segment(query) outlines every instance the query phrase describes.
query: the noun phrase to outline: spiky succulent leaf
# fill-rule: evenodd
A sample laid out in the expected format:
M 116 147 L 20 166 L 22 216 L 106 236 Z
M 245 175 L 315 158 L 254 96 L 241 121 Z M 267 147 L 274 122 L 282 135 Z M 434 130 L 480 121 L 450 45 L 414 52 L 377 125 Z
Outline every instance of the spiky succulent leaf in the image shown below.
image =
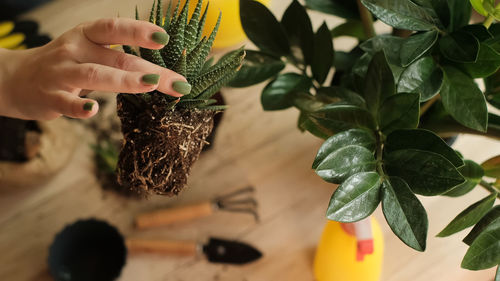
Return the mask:
M 165 31 L 168 31 L 171 21 L 172 6 L 172 2 L 170 0 L 169 2 L 165 16 L 163 24 L 163 29 L 164 27 Z
M 184 76 L 186 76 L 187 72 L 187 54 L 186 49 L 184 49 L 181 55 L 176 63 L 173 67 L 172 70 Z
M 156 25 L 163 27 L 163 15 L 162 0 L 157 0 L 156 12 L 156 16 L 155 21 Z
M 196 77 L 199 71 L 199 68 L 197 68 L 197 62 L 204 59 L 202 57 L 204 47 L 207 41 L 207 37 L 204 37 L 197 45 L 188 55 L 187 59 L 188 63 L 187 76 L 188 81 L 190 81 Z
M 155 4 L 156 1 L 154 0 L 153 3 L 153 5 L 150 13 L 149 22 L 151 23 L 155 23 L 155 6 L 156 2 Z
M 215 57 L 212 57 L 208 59 L 204 64 L 200 72 L 203 73 L 204 73 L 212 66 L 215 59 L 213 58 Z
M 196 46 L 197 40 L 197 33 L 199 21 L 200 14 L 202 6 L 202 0 L 198 0 L 197 4 L 185 31 L 185 48 L 189 51 L 190 51 Z
M 231 55 L 232 58 L 225 63 L 221 64 L 217 64 L 209 68 L 207 72 L 199 76 L 193 80 L 193 87 L 189 96 L 194 97 L 198 96 L 201 93 L 206 90 L 212 85 L 213 85 L 214 81 L 218 81 L 229 74 L 235 72 L 240 66 L 245 55 L 245 52 L 242 48 L 239 52 L 235 52 L 235 54 Z
M 163 67 L 166 67 L 166 65 L 159 50 L 156 50 L 144 48 L 141 47 L 140 49 L 141 57 L 155 64 L 159 65 Z
M 204 110 L 221 111 L 222 111 L 228 108 L 228 106 L 226 105 L 214 105 L 210 106 L 200 107 L 200 109 Z
M 203 45 L 200 56 L 197 61 L 192 62 L 194 63 L 193 68 L 195 72 L 191 74 L 194 76 L 198 75 L 206 59 L 209 54 L 216 36 L 218 30 L 220 25 L 221 17 L 221 13 L 219 13 L 218 20 L 205 44 Z
M 166 47 L 162 49 L 161 53 L 165 63 L 166 67 L 171 69 L 180 57 L 182 52 L 185 48 L 184 36 L 185 30 L 187 24 L 188 10 L 189 0 L 188 0 L 183 7 L 179 15 L 175 21 L 171 23 L 170 27 L 168 32 L 170 36 L 170 40 Z M 171 20 L 172 21 L 175 16 L 175 12 Z M 175 8 L 178 10 L 178 7 Z
M 206 100 L 194 99 L 181 99 L 181 100 L 178 104 L 179 107 L 188 108 L 196 108 L 201 106 L 206 105 Z
M 138 7 L 136 4 L 135 11 L 135 19 L 137 20 L 141 19 L 139 17 Z
M 212 85 L 198 96 L 195 98 L 203 100 L 208 99 L 209 99 L 215 95 L 221 88 L 232 80 L 236 74 L 237 70 L 234 70 L 230 72 L 225 76 Z
M 202 37 L 203 31 L 205 24 L 208 12 L 209 6 L 210 3 L 208 2 L 201 18 L 198 25 L 197 30 L 197 39 L 195 40 L 199 41 Z
M 178 15 L 178 14 L 180 7 L 180 2 L 182 1 L 177 1 L 177 3 L 173 13 L 171 16 L 170 21 L 173 24 L 175 22 Z

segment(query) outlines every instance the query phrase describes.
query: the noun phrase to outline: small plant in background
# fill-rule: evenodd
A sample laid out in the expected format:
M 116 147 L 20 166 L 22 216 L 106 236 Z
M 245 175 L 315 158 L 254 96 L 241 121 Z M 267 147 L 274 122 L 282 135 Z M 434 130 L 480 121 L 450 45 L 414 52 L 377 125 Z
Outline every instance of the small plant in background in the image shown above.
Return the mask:
M 177 194 L 185 186 L 191 166 L 197 159 L 213 127 L 213 117 L 219 111 L 224 110 L 226 106 L 214 105 L 217 101 L 212 98 L 224 84 L 231 80 L 239 69 L 245 54 L 243 48 L 229 53 L 213 65 L 213 59 L 207 60 L 220 23 L 221 14 L 209 37 L 202 37 L 207 11 L 207 6 L 202 14 L 202 0 L 198 1 L 192 17 L 188 19 L 189 0 L 185 4 L 181 9 L 179 0 L 172 14 L 172 3 L 169 4 L 164 18 L 162 0 L 158 0 L 151 10 L 149 21 L 163 27 L 171 37 L 169 42 L 162 50 L 153 50 L 141 48 L 137 50 L 129 46 L 124 46 L 125 52 L 140 56 L 149 61 L 177 72 L 185 76 L 192 87 L 190 93 L 180 98 L 174 98 L 155 91 L 137 95 L 119 94 L 117 98 L 118 115 L 121 121 L 124 140 L 117 165 L 118 181 L 121 185 L 142 192 L 169 195 Z
M 247 57 L 240 71 L 229 84 L 234 87 L 245 87 L 271 79 L 262 91 L 261 100 L 264 110 L 281 110 L 293 107 L 299 110 L 298 128 L 325 140 L 311 166 L 321 178 L 339 186 L 332 196 L 327 212 L 327 219 L 343 222 L 354 222 L 367 217 L 381 204 L 388 225 L 405 244 L 419 251 L 425 251 L 428 223 L 426 211 L 416 196 L 463 196 L 479 185 L 490 194 L 463 211 L 437 236 L 444 237 L 474 226 L 463 242 L 470 246 L 462 262 L 462 268 L 477 270 L 493 267 L 500 263 L 500 205 L 494 206 L 500 187 L 500 155 L 480 165 L 464 158 L 441 138 L 465 132 L 500 139 L 500 117 L 487 110 L 487 103 L 500 109 L 500 24 L 492 23 L 500 17 L 500 7 L 495 7 L 493 0 L 390 0 L 306 0 L 306 7 L 294 0 L 279 21 L 266 7 L 253 0 L 240 0 L 240 14 L 243 27 L 249 39 L 257 46 L 258 50 L 247 50 Z M 332 29 L 325 22 L 314 32 L 306 8 L 344 18 L 346 22 Z M 349 52 L 335 51 L 332 39 L 339 36 L 350 36 L 358 39 L 358 44 Z M 372 24 L 375 18 L 393 27 L 392 34 L 376 34 Z M 486 17 L 483 24 L 469 24 L 472 10 L 471 3 L 478 12 Z M 478 86 L 475 79 L 483 79 L 486 87 L 484 93 Z M 296 70 L 283 72 L 287 65 Z

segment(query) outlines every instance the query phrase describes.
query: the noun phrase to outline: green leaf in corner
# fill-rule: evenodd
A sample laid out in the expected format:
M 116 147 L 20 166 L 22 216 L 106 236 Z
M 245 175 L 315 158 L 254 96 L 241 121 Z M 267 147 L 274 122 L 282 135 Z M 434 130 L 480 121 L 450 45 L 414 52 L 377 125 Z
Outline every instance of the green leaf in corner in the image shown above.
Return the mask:
M 351 129 L 346 131 L 336 134 L 327 139 L 322 145 L 319 150 L 312 165 L 312 169 L 316 169 L 323 160 L 329 155 L 339 149 L 346 146 L 351 145 L 356 145 L 364 147 L 371 151 L 375 150 L 375 138 L 371 133 L 366 130 L 358 129 Z
M 365 79 L 364 91 L 363 92 L 368 109 L 374 116 L 378 116 L 379 109 L 383 101 L 387 98 L 395 94 L 394 77 L 386 59 L 384 52 L 383 51 L 375 53 L 369 65 Z
M 410 0 L 361 0 L 365 7 L 369 10 L 379 19 L 383 22 L 395 28 L 419 31 L 429 30 L 433 29 L 441 23 L 434 10 L 423 7 L 416 4 Z
M 475 62 L 477 59 L 480 47 L 478 39 L 472 35 L 466 32 L 462 31 L 456 31 L 442 37 L 439 41 L 439 47 L 441 52 L 444 56 L 450 60 L 457 62 Z
M 477 237 L 486 227 L 492 223 L 499 222 L 500 222 L 500 205 L 496 205 L 498 206 L 495 206 L 485 215 L 479 221 L 473 228 L 470 232 L 462 241 L 468 245 L 471 245 L 473 242 Z
M 378 118 L 380 127 L 383 133 L 387 135 L 393 131 L 399 129 L 412 129 L 417 127 L 419 121 L 420 101 L 419 103 L 420 95 L 417 93 L 401 93 L 389 97 L 385 99 L 380 108 Z
M 407 185 L 402 179 L 396 177 L 392 177 L 383 181 L 382 188 L 382 208 L 385 218 L 392 230 L 405 244 L 418 251 L 424 251 L 426 247 L 426 242 L 428 227 L 428 219 L 425 209 L 420 202 Z
M 314 37 L 314 51 L 312 59 L 312 63 L 311 67 L 313 74 L 314 78 L 321 84 L 324 82 L 328 74 L 333 63 L 334 57 L 333 41 L 331 37 L 330 32 L 325 22 L 320 27 L 316 33 Z
M 236 74 L 229 84 L 229 86 L 234 87 L 247 87 L 256 84 L 260 83 L 276 75 L 285 67 L 285 63 L 277 57 L 258 51 L 246 50 L 246 56 L 244 60 L 241 68 Z
M 376 127 L 374 119 L 368 111 L 360 107 L 351 105 L 341 104 L 330 104 L 315 112 L 309 115 L 320 124 L 334 132 L 338 132 L 353 128 L 362 128 L 373 129 Z
M 488 14 L 484 8 L 483 6 L 483 2 L 484 0 L 470 0 L 470 2 L 475 11 L 484 16 L 487 16 Z M 490 0 L 485 0 L 487 1 L 489 1 Z
M 355 222 L 370 216 L 377 207 L 380 201 L 379 195 L 381 182 L 380 181 L 380 176 L 375 172 L 362 172 L 353 175 L 344 181 L 337 189 L 332 196 L 327 211 L 327 218 L 331 220 L 342 222 Z
M 328 103 L 338 102 L 339 100 L 352 105 L 358 106 L 363 108 L 366 106 L 365 101 L 360 95 L 346 88 L 332 86 L 334 87 L 322 87 L 317 90 L 317 99 L 329 101 Z
M 360 20 L 349 20 L 344 23 L 337 26 L 331 30 L 331 34 L 332 38 L 335 38 L 343 36 L 353 37 L 359 40 L 363 41 L 367 39 L 368 39 L 365 34 L 364 31 L 362 23 Z
M 293 99 L 292 94 L 298 92 L 307 92 L 311 86 L 311 81 L 308 77 L 295 73 L 286 73 L 280 75 L 274 80 L 269 83 L 264 89 L 261 96 L 261 102 L 264 110 L 278 110 L 285 109 L 293 105 Z
M 388 153 L 384 160 L 385 167 L 389 175 L 402 178 L 410 187 L 414 193 L 426 196 L 433 196 L 442 194 L 450 190 L 465 181 L 463 177 L 457 170 L 452 163 L 442 156 L 432 152 L 414 149 L 402 149 Z
M 312 63 L 314 43 L 314 35 L 312 25 L 309 17 L 304 7 L 296 0 L 294 0 L 286 10 L 282 18 L 281 22 L 288 36 L 292 50 L 292 54 L 302 60 L 308 65 Z M 299 50 L 296 49 L 297 46 Z
M 466 63 L 460 64 L 470 76 L 474 78 L 480 78 L 487 77 L 496 72 L 500 67 L 500 54 L 487 44 L 481 43 L 478 55 L 476 62 L 472 63 Z
M 397 65 L 401 65 L 401 47 L 405 41 L 405 38 L 389 35 L 378 35 L 360 44 L 360 48 L 364 51 L 368 53 L 373 55 L 378 52 L 383 51 L 385 54 L 389 63 Z
M 488 121 L 488 115 L 486 101 L 484 95 L 471 78 L 459 70 L 450 66 L 446 66 L 443 68 L 444 74 L 443 84 L 441 90 L 441 94 L 443 105 L 447 112 L 451 114 L 454 119 L 465 126 L 486 133 Z
M 351 176 L 361 172 L 365 172 L 374 171 L 376 167 L 376 163 L 373 152 L 364 147 L 356 145 L 350 145 L 339 149 L 329 155 L 320 163 L 316 169 L 316 173 L 325 181 L 335 183 L 341 183 Z
M 407 38 L 402 45 L 400 54 L 401 60 L 401 64 L 404 68 L 409 65 L 425 54 L 428 50 L 432 48 L 436 42 L 438 37 L 438 31 L 427 31 L 429 32 L 419 33 Z
M 500 220 L 496 220 L 488 225 L 473 241 L 465 255 L 461 265 L 463 268 L 471 270 L 480 270 L 489 268 L 500 264 Z
M 422 129 L 415 129 L 409 130 L 404 129 L 395 131 L 388 135 L 384 149 L 386 154 L 391 152 L 403 149 L 415 149 L 437 153 L 449 160 L 456 168 L 464 165 L 464 163 L 458 154 L 446 142 L 433 132 Z
M 464 195 L 469 192 L 473 190 L 479 183 L 484 175 L 484 171 L 478 164 L 473 161 L 469 160 L 464 160 L 465 165 L 457 169 L 465 178 L 466 182 L 462 183 L 451 190 L 443 194 L 443 195 L 452 197 L 456 197 Z
M 467 208 L 459 214 L 436 236 L 439 237 L 445 237 L 449 236 L 476 224 L 492 207 L 494 203 L 496 196 L 495 192 L 473 204 Z
M 498 178 L 500 178 L 500 155 L 498 155 L 487 160 L 481 164 L 481 166 L 484 170 L 485 175 L 489 177 Z
M 290 48 L 287 36 L 282 26 L 268 9 L 262 4 L 253 0 L 240 0 L 240 17 L 242 26 L 249 39 L 258 47 L 262 50 L 279 56 L 290 54 Z
M 420 102 L 426 101 L 438 94 L 442 84 L 443 78 L 443 72 L 435 63 L 431 56 L 427 56 L 417 60 L 405 69 L 400 76 L 396 91 L 399 93 L 405 92 L 420 93 Z
M 355 1 L 335 0 L 305 0 L 306 4 L 308 8 L 324 13 L 325 13 L 348 19 L 360 19 L 357 5 Z

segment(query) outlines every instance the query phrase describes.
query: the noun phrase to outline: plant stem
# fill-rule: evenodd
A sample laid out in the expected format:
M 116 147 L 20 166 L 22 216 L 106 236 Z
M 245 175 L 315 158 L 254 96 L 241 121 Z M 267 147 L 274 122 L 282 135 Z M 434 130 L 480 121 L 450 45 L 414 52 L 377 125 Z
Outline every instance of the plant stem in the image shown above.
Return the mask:
M 491 193 L 496 193 L 497 198 L 500 198 L 500 193 L 498 193 L 496 189 L 492 187 L 489 183 L 484 180 L 481 180 L 479 184 L 484 188 Z
M 377 130 L 376 132 L 375 130 L 376 140 L 376 160 L 377 166 L 376 168 L 378 173 L 382 178 L 383 181 L 385 177 L 385 173 L 383 169 L 382 152 L 383 150 L 382 135 L 381 131 Z
M 366 38 L 371 38 L 375 36 L 376 35 L 373 24 L 373 19 L 371 14 L 361 2 L 361 0 L 357 0 L 358 9 L 360 14 L 360 17 L 362 21 L 364 31 Z
M 484 26 L 488 29 L 491 25 L 492 24 L 494 19 L 492 15 L 488 15 L 484 22 L 483 23 Z
M 437 95 L 432 98 L 432 99 L 427 101 L 420 109 L 420 116 L 424 115 L 427 110 L 438 100 L 439 100 L 439 95 Z

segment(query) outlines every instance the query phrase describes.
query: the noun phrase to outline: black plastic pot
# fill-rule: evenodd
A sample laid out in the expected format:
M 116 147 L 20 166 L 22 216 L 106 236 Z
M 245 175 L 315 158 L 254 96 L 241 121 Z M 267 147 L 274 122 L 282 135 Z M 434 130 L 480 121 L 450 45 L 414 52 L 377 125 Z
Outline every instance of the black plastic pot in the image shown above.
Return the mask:
M 80 220 L 66 227 L 55 237 L 54 241 L 49 250 L 49 255 L 48 260 L 50 273 L 56 281 L 109 281 L 116 280 L 120 275 L 122 269 L 126 261 L 127 252 L 124 239 L 116 228 L 103 221 L 92 219 Z

